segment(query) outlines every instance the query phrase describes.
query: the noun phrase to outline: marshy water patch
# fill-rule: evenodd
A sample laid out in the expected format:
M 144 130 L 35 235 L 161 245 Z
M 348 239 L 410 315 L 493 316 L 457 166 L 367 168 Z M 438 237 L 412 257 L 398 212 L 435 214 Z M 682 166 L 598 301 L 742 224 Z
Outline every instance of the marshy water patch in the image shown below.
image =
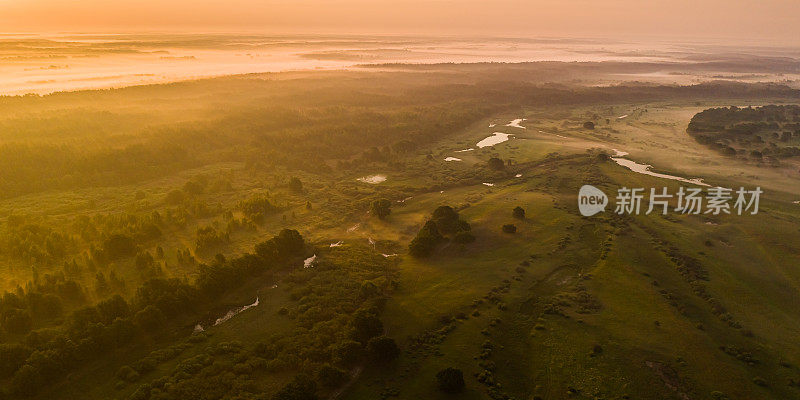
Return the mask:
M 335 243 L 331 243 L 330 246 L 331 248 L 335 247 L 339 247 L 342 246 L 343 242 L 343 241 L 339 240 L 341 241 L 339 241 Z
M 314 255 L 304 260 L 304 269 L 307 269 L 313 267 L 313 263 L 314 263 L 317 257 L 317 256 L 315 253 Z
M 473 148 L 467 148 L 469 149 L 457 150 L 455 151 L 456 153 L 465 152 L 473 151 L 475 149 Z
M 482 184 L 486 186 L 492 187 L 496 185 L 493 183 L 483 182 Z
M 374 175 L 370 175 L 358 178 L 357 180 L 364 183 L 373 184 L 378 184 L 383 182 L 387 180 L 387 175 L 376 174 Z
M 629 154 L 628 152 L 621 151 L 617 149 L 612 148 L 611 150 L 615 153 L 614 156 L 615 157 L 623 157 Z
M 522 119 L 515 119 L 511 121 L 507 124 L 505 126 L 509 127 L 513 127 L 517 128 L 526 129 L 526 127 L 520 125 L 520 123 L 526 120 L 525 118 L 520 118 Z
M 219 318 L 214 322 L 213 326 L 217 326 L 227 321 L 238 314 L 251 308 L 259 305 L 259 298 L 257 297 L 254 303 L 233 309 L 228 311 L 224 316 Z M 199 327 L 202 329 L 202 326 Z
M 478 142 L 476 145 L 479 148 L 490 147 L 503 142 L 507 141 L 513 135 L 500 132 L 494 132 L 492 135 Z
M 634 172 L 655 177 L 679 181 L 681 182 L 710 187 L 711 185 L 704 183 L 701 178 L 689 179 L 677 176 L 667 174 L 663 174 L 651 171 L 652 166 L 647 164 L 640 164 L 628 159 L 622 158 L 619 156 L 610 158 L 619 165 L 625 167 Z
M 446 157 L 444 160 L 448 162 L 455 161 L 462 161 L 462 159 L 454 157 Z

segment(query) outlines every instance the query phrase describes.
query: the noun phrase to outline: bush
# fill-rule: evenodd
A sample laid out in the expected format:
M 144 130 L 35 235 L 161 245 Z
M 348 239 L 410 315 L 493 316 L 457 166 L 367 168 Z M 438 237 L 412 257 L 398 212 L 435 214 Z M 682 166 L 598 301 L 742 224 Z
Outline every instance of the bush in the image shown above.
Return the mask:
M 356 313 L 352 323 L 353 331 L 352 336 L 357 342 L 366 343 L 371 339 L 382 334 L 383 332 L 383 325 L 379 318 L 373 313 L 362 310 Z
M 12 308 L 3 312 L 0 324 L 9 334 L 24 334 L 30 331 L 32 327 L 32 319 L 29 311 L 28 310 Z
M 505 168 L 505 164 L 502 159 L 495 157 L 493 157 L 488 160 L 487 164 L 490 169 L 497 170 L 504 170 Z
M 227 235 L 219 232 L 212 226 L 207 226 L 202 228 L 197 228 L 195 243 L 197 252 L 202 253 L 206 253 L 211 250 L 216 249 L 226 244 L 229 240 Z
M 587 121 L 583 123 L 583 128 L 586 129 L 592 130 L 595 129 L 595 125 L 594 122 L 590 121 Z
M 329 364 L 322 365 L 317 373 L 317 379 L 322 386 L 330 388 L 338 387 L 346 381 L 348 376 L 346 371 L 332 366 Z
M 124 318 L 128 316 L 130 312 L 130 308 L 127 302 L 119 295 L 117 294 L 109 298 L 99 302 L 96 307 L 103 323 L 108 324 L 118 318 Z
M 436 375 L 438 386 L 441 390 L 447 393 L 458 393 L 463 391 L 465 384 L 462 371 L 455 368 L 449 367 L 438 372 Z
M 158 363 L 154 358 L 146 357 L 139 360 L 133 365 L 133 369 L 137 371 L 141 375 L 152 371 L 156 368 Z
M 272 398 L 274 400 L 317 400 L 318 398 L 316 394 L 316 383 L 305 375 L 298 375 L 294 380 L 287 384 L 276 393 Z
M 379 287 L 374 283 L 370 281 L 364 281 L 361 285 L 359 292 L 359 297 L 365 299 L 373 298 L 380 295 L 381 291 Z
M 240 202 L 237 207 L 239 208 L 246 217 L 257 223 L 263 223 L 266 215 L 272 214 L 278 211 L 278 207 L 274 206 L 270 201 L 270 200 L 263 196 L 254 196 L 250 198 Z
M 713 391 L 712 393 L 711 391 L 711 398 L 714 400 L 728 400 L 729 398 L 728 396 L 721 392 L 717 391 Z
M 511 234 L 516 233 L 517 229 L 517 227 L 513 224 L 506 224 L 502 226 L 502 230 L 504 233 L 508 233 Z
M 426 221 L 426 223 L 409 245 L 409 251 L 412 256 L 419 257 L 426 257 L 430 255 L 438 244 L 444 239 L 438 229 L 437 224 L 432 220 Z
M 391 202 L 386 199 L 380 199 L 372 202 L 371 204 L 370 213 L 380 219 L 385 219 L 391 212 Z
M 266 260 L 276 262 L 285 261 L 292 257 L 297 257 L 303 254 L 305 246 L 304 240 L 298 231 L 287 229 L 282 229 L 278 235 L 270 239 L 255 246 L 255 250 L 256 254 Z
M 185 193 L 183 191 L 175 189 L 167 193 L 165 200 L 166 203 L 174 205 L 179 203 L 183 201 L 185 197 Z
M 303 187 L 302 183 L 299 178 L 295 177 L 290 178 L 289 186 L 290 190 L 297 193 L 302 193 L 303 191 Z
M 433 211 L 432 219 L 441 234 L 451 234 L 457 232 L 459 229 L 459 215 L 451 206 L 440 206 Z
M 31 353 L 31 350 L 19 344 L 12 344 L 4 343 L 0 345 L 0 378 L 5 378 L 14 374 L 25 362 Z
M 727 146 L 722 149 L 722 153 L 727 156 L 731 157 L 735 157 L 737 154 L 737 150 L 729 146 Z
M 384 363 L 392 361 L 398 357 L 400 353 L 400 351 L 394 339 L 384 336 L 380 336 L 371 339 L 368 343 L 367 348 L 367 353 L 372 361 L 376 363 Z
M 335 363 L 344 366 L 350 366 L 354 365 L 364 356 L 363 347 L 359 342 L 349 340 L 347 341 L 339 342 L 331 348 L 332 357 Z
M 457 233 L 456 233 L 454 237 L 453 236 L 453 241 L 460 244 L 464 244 L 471 243 L 475 241 L 475 236 L 469 232 L 465 231 L 461 231 Z
M 461 244 L 473 242 L 475 237 L 467 233 L 472 230 L 470 224 L 460 218 L 458 212 L 449 206 L 440 206 L 433 212 L 431 220 L 427 221 L 417 235 L 411 242 L 409 246 L 409 251 L 412 256 L 419 257 L 425 257 L 430 255 L 439 243 L 444 240 L 444 235 L 452 235 L 454 241 Z
M 512 212 L 512 216 L 517 219 L 524 219 L 525 217 L 525 210 L 522 208 L 518 206 L 514 208 Z
M 133 238 L 125 235 L 117 234 L 109 237 L 103 244 L 103 251 L 105 255 L 109 260 L 113 260 L 133 256 L 136 254 L 136 245 Z
M 134 369 L 129 366 L 125 365 L 118 370 L 116 374 L 116 377 L 121 380 L 128 382 L 133 382 L 139 379 L 139 374 Z
M 61 298 L 53 294 L 35 295 L 32 292 L 28 299 L 32 315 L 35 315 L 39 318 L 43 318 L 48 319 L 60 317 L 63 312 L 63 307 Z
M 204 189 L 204 184 L 198 181 L 192 180 L 186 182 L 183 187 L 183 191 L 187 194 L 194 195 L 198 195 L 203 193 Z
M 144 331 L 148 331 L 158 329 L 166 322 L 166 318 L 162 312 L 158 307 L 149 304 L 148 306 L 136 313 L 133 318 L 135 325 Z

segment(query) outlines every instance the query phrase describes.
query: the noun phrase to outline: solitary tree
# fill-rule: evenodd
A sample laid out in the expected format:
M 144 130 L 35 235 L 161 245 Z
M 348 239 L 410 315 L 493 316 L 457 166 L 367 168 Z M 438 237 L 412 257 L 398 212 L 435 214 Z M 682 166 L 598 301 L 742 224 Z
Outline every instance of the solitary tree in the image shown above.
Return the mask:
M 590 121 L 585 121 L 583 125 L 583 128 L 591 130 L 595 129 L 595 125 L 594 122 Z
M 520 219 L 524 219 L 525 217 L 525 210 L 519 206 L 518 206 L 514 208 L 512 214 L 514 218 Z

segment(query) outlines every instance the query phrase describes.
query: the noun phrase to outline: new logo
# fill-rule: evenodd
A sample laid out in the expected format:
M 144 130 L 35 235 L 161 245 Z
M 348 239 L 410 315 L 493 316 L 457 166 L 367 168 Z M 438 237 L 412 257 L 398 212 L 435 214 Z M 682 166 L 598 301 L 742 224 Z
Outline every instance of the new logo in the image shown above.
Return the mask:
M 578 202 L 578 207 L 581 215 L 589 217 L 604 211 L 608 203 L 608 197 L 602 191 L 591 185 L 584 185 L 579 189 Z

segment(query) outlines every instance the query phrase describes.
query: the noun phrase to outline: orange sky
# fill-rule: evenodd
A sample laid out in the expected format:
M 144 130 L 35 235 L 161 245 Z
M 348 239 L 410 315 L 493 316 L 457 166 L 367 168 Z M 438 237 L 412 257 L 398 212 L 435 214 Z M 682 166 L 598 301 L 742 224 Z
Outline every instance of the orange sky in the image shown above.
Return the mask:
M 202 31 L 258 31 L 268 33 L 379 33 L 410 34 L 421 33 L 534 36 L 538 35 L 624 37 L 634 39 L 640 36 L 712 39 L 719 38 L 745 39 L 763 43 L 800 44 L 800 0 L 479 0 L 152 0 L 0 0 L 0 30 L 6 32 L 67 31 L 193 30 Z

